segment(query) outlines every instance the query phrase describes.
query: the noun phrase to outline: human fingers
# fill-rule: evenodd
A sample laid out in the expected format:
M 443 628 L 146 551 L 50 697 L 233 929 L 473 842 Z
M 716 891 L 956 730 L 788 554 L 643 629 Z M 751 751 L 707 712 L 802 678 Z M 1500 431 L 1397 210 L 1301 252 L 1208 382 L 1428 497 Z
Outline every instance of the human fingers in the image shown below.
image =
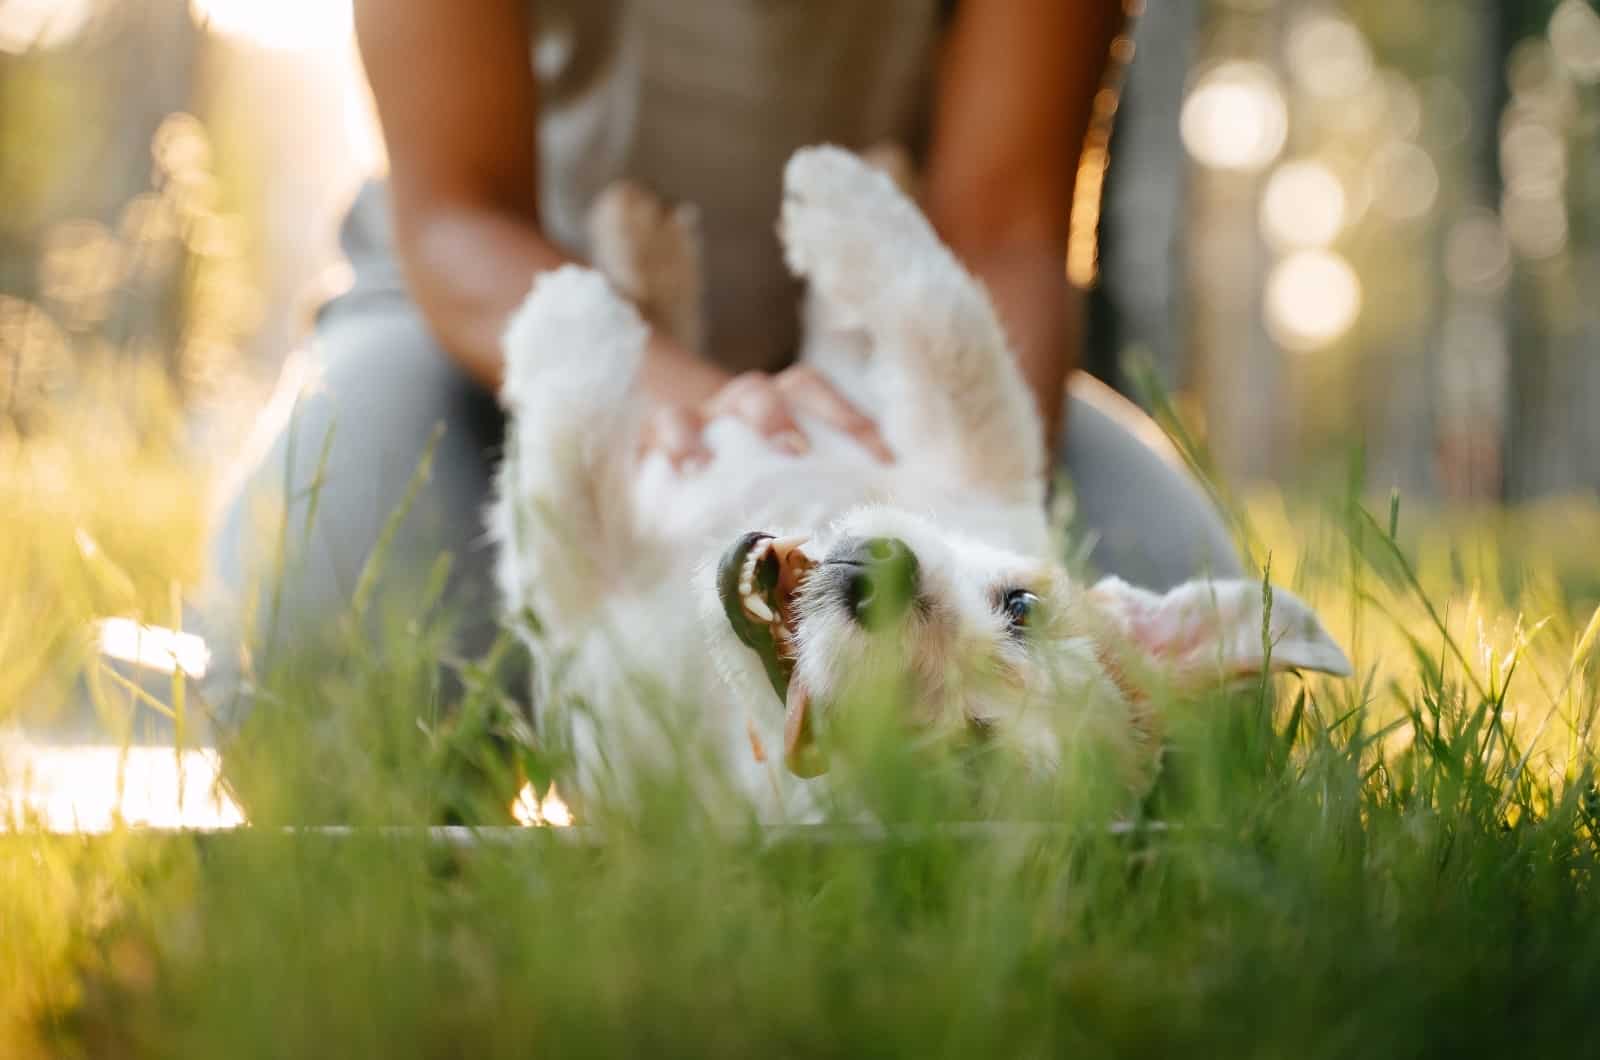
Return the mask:
M 652 453 L 658 452 L 665 456 L 674 468 L 680 470 L 695 468 L 709 462 L 711 455 L 703 440 L 704 419 L 698 410 L 676 405 L 664 405 L 656 408 L 647 417 L 640 432 L 638 451 L 641 459 Z
M 806 365 L 797 365 L 780 374 L 776 381 L 777 388 L 784 396 L 790 411 L 803 411 L 832 425 L 853 438 L 882 462 L 893 463 L 894 455 L 881 434 L 875 422 L 845 397 L 820 373 Z
M 774 377 L 758 372 L 751 372 L 737 376 L 724 386 L 703 408 L 708 419 L 723 416 L 739 419 L 779 448 L 796 456 L 809 450 L 809 443 L 794 417 L 783 394 L 775 383 Z

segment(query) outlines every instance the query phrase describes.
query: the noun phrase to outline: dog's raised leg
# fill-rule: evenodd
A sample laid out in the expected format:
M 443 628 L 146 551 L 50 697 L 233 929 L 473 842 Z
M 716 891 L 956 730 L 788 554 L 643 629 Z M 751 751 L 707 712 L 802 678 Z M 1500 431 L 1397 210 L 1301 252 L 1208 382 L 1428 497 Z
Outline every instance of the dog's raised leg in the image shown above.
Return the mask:
M 824 297 L 815 287 L 808 287 L 803 297 L 802 310 L 803 329 L 801 359 L 821 371 L 836 385 L 859 400 L 862 396 L 858 387 L 866 372 L 872 339 L 850 315 L 852 307 Z M 914 202 L 917 197 L 917 176 L 911 154 L 896 141 L 883 141 L 863 151 L 860 156 L 869 166 L 888 175 L 898 190 Z
M 530 610 L 543 623 L 579 624 L 627 575 L 635 549 L 630 484 L 639 410 L 636 376 L 648 332 L 635 309 L 596 271 L 568 265 L 538 277 L 526 301 L 511 317 L 503 340 L 507 368 L 500 398 L 509 415 L 505 455 L 498 473 L 496 496 L 489 513 L 490 532 L 499 545 L 497 577 L 507 611 L 514 619 Z
M 787 165 L 781 230 L 790 267 L 870 335 L 884 405 L 878 411 L 884 432 L 903 460 L 930 460 L 968 485 L 1004 502 L 1043 502 L 1044 456 L 1039 416 L 986 292 L 959 264 L 912 202 L 883 174 L 847 151 L 823 146 L 799 151 Z

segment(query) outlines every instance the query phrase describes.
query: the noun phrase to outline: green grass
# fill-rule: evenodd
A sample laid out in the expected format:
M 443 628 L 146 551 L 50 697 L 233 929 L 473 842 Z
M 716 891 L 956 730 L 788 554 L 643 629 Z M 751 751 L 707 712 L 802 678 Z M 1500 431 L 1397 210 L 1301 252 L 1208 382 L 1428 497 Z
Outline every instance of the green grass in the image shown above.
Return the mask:
M 412 828 L 328 835 L 279 826 L 500 824 L 523 777 L 560 781 L 562 756 L 535 742 L 499 679 L 517 651 L 506 641 L 482 661 L 449 657 L 450 618 L 426 583 L 412 596 L 372 595 L 381 561 L 362 577 L 361 614 L 276 659 L 228 759 L 228 777 L 257 827 L 225 836 L 0 836 L 0 1054 L 181 1057 L 656 1055 L 1591 1055 L 1600 1049 L 1600 902 L 1595 891 L 1600 800 L 1593 777 L 1596 570 L 1587 548 L 1600 521 L 1591 506 L 1464 516 L 1370 516 L 1346 499 L 1318 509 L 1266 497 L 1236 508 L 1255 557 L 1317 604 L 1362 671 L 1353 682 L 1282 680 L 1278 685 L 1172 706 L 1166 766 L 1142 805 L 1118 804 L 1088 765 L 1055 785 L 1027 784 L 976 748 L 940 757 L 888 739 L 856 749 L 840 821 L 864 807 L 889 824 L 886 836 L 766 834 L 676 768 L 645 776 L 640 806 L 585 805 L 581 819 L 600 842 L 540 830 L 459 847 Z M 135 548 L 109 562 L 148 564 L 152 599 L 174 573 Z M 951 820 L 998 822 L 992 830 L 941 828 Z M 72 555 L 41 553 L 66 573 Z

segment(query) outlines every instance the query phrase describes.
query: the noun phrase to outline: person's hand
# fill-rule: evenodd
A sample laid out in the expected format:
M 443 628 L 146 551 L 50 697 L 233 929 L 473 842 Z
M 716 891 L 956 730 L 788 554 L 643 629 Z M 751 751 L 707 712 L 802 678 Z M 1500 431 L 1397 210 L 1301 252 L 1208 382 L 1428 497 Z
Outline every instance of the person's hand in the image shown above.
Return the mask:
M 663 452 L 675 467 L 691 467 L 707 462 L 710 457 L 702 436 L 707 423 L 721 416 L 741 420 L 778 449 L 797 456 L 806 453 L 811 444 L 798 422 L 802 415 L 827 423 L 849 436 L 879 460 L 888 463 L 895 459 L 874 422 L 843 396 L 818 372 L 802 363 L 775 374 L 749 372 L 733 377 L 702 403 L 665 402 L 657 407 L 646 422 L 641 441 L 641 450 Z

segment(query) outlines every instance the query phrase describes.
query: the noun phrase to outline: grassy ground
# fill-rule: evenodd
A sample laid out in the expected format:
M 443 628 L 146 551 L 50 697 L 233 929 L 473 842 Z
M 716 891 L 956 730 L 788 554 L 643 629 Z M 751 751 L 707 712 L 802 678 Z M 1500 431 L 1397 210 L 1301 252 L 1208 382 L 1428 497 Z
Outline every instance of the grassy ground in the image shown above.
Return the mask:
M 137 615 L 154 624 L 172 624 L 177 591 L 198 576 L 205 497 L 193 469 L 173 457 L 182 446 L 181 420 L 165 378 L 130 359 L 85 369 L 95 392 L 76 402 L 34 412 L 25 423 L 0 411 L 0 587 L 0 723 L 23 704 L 58 700 L 68 679 L 81 670 L 91 621 L 104 616 Z
M 219 1056 L 830 1055 L 1590 1055 L 1600 1049 L 1600 899 L 1596 895 L 1600 796 L 1593 780 L 1595 541 L 1600 519 L 1590 506 L 1456 517 L 1367 514 L 1343 499 L 1320 508 L 1261 498 L 1239 522 L 1254 557 L 1317 604 L 1361 670 L 1355 682 L 1285 681 L 1229 698 L 1174 705 L 1166 769 L 1144 806 L 1112 805 L 1089 773 L 1048 788 L 1015 785 L 977 752 L 929 761 L 893 743 L 863 749 L 853 782 L 859 802 L 895 825 L 886 841 L 771 839 L 749 824 L 725 821 L 672 771 L 650 778 L 643 812 L 583 808 L 605 843 L 585 846 L 549 830 L 463 848 L 431 842 L 415 831 L 289 836 L 270 826 L 289 823 L 501 823 L 524 775 L 545 783 L 561 762 L 532 745 L 493 677 L 510 653 L 452 665 L 465 692 L 453 703 L 437 678 L 450 618 L 421 599 L 342 627 L 265 675 L 266 698 L 230 758 L 229 775 L 258 829 L 213 837 L 50 836 L 25 829 L 0 838 L 0 1056 Z M 26 657 L 48 672 L 74 642 L 65 630 L 109 603 L 158 608 L 186 553 L 153 547 L 168 537 L 97 530 L 99 561 L 65 549 L 84 520 L 115 509 L 108 494 L 55 503 L 15 493 L 35 533 L 7 547 L 0 598 L 7 668 Z M 931 827 L 954 818 L 1043 823 L 976 834 Z M 21 630 L 17 600 L 56 647 L 48 660 Z

